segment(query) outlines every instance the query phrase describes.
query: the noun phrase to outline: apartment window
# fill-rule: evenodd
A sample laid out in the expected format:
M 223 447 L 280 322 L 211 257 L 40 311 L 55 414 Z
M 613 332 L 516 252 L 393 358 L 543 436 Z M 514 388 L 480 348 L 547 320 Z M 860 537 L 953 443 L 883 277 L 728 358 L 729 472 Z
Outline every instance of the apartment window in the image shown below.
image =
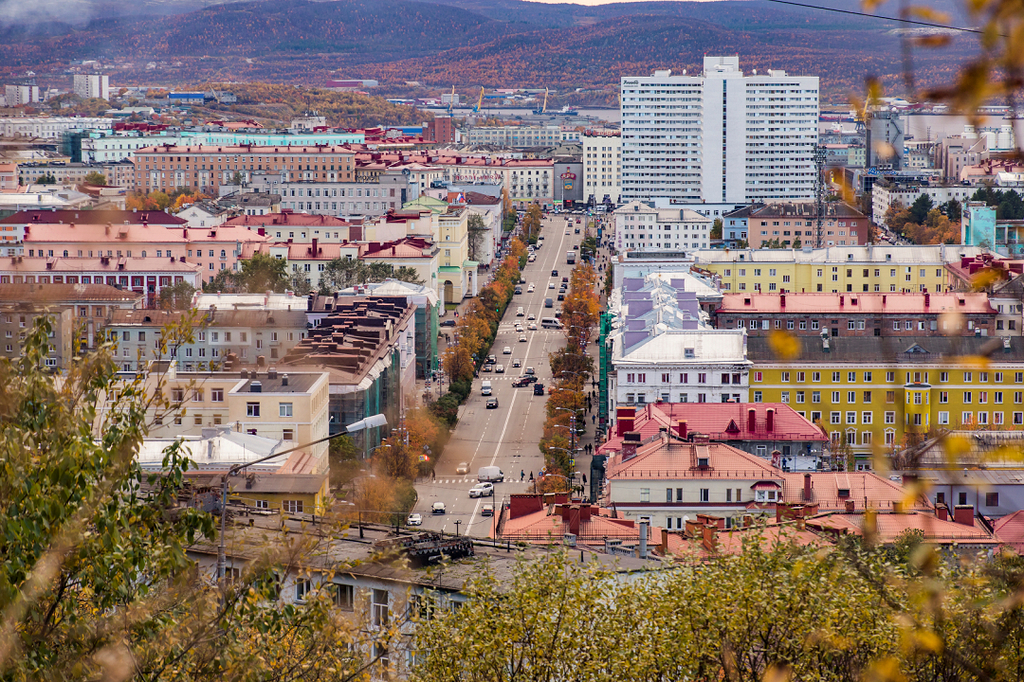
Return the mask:
M 846 414 L 846 424 L 856 424 L 856 411 L 848 411 Z
M 938 421 L 939 425 L 949 425 L 949 411 L 938 411 Z
M 284 500 L 283 505 L 284 511 L 288 513 L 302 513 L 304 508 L 302 500 Z
M 211 389 L 211 402 L 224 402 L 224 393 L 223 389 Z
M 781 402 L 784 403 L 789 403 L 790 401 L 790 392 L 788 391 L 782 391 L 781 394 Z
M 345 584 L 333 583 L 332 588 L 334 605 L 341 610 L 346 611 L 354 611 L 354 586 Z
M 946 371 L 942 371 L 944 372 L 940 372 L 940 379 L 939 377 L 940 382 L 948 382 L 949 380 L 949 373 Z
M 710 490 L 706 488 L 702 488 L 700 491 L 700 502 L 709 502 L 710 494 L 709 496 Z
M 870 391 L 863 391 L 863 402 L 868 405 L 871 401 L 872 397 L 872 392 Z
M 832 411 L 830 414 L 830 424 L 840 424 L 842 416 L 840 411 Z
M 787 384 L 790 380 L 790 372 L 788 371 L 783 371 L 781 374 L 781 381 L 783 382 L 787 382 Z
M 753 373 L 754 377 L 754 381 L 757 382 L 762 382 L 763 378 L 763 375 L 761 371 L 756 371 Z
M 847 396 L 847 402 L 853 405 L 856 401 L 856 392 L 854 391 L 848 391 Z
M 841 372 L 836 371 L 832 373 L 832 382 L 835 383 L 839 383 L 841 380 Z
M 885 379 L 887 383 L 891 383 L 895 381 L 895 372 L 893 371 L 887 371 L 886 374 L 886 379 Z
M 865 383 L 870 383 L 872 380 L 872 372 L 870 371 L 865 371 L 863 374 Z
M 754 391 L 753 394 L 753 402 L 758 403 L 762 402 L 763 398 L 762 391 Z
M 805 392 L 803 391 L 797 391 L 796 394 L 796 403 L 801 404 L 805 402 Z
M 886 411 L 884 414 L 884 424 L 895 424 L 895 417 L 896 413 L 893 411 Z
M 999 492 L 985 492 L 985 506 L 990 507 L 999 507 Z
M 260 417 L 260 402 L 248 402 L 246 408 L 246 413 L 248 417 Z
M 378 589 L 373 589 L 372 592 L 371 604 L 372 608 L 371 613 L 371 622 L 373 627 L 380 628 L 384 628 L 388 627 L 389 621 L 389 594 L 386 590 Z
M 184 388 L 173 388 L 171 391 L 172 398 L 172 402 L 176 403 L 180 403 L 184 401 Z
M 972 372 L 968 371 L 964 371 L 963 374 L 963 382 L 968 383 L 972 381 Z
M 948 391 L 940 391 L 939 394 L 939 403 L 942 404 L 948 403 Z
M 801 371 L 797 373 L 797 382 L 800 383 L 804 383 L 805 381 L 805 372 Z
M 819 391 L 812 391 L 812 403 L 820 403 L 821 401 L 821 392 Z
M 640 488 L 640 502 L 650 502 L 650 488 Z
M 972 392 L 970 391 L 965 391 L 963 394 L 963 401 L 961 401 L 965 404 L 970 404 L 972 401 Z
M 862 411 L 862 424 L 869 425 L 872 423 L 872 417 L 873 413 L 870 411 Z
M 299 602 L 304 601 L 306 596 L 312 589 L 312 582 L 308 579 L 298 579 L 295 583 L 295 600 Z
M 198 389 L 194 389 L 193 396 L 193 402 L 204 402 L 204 390 L 200 388 Z
M 819 382 L 821 381 L 821 377 L 820 372 L 814 371 L 816 372 L 812 372 L 812 382 Z
M 279 404 L 279 417 L 293 417 L 293 403 L 287 403 L 283 402 Z
M 994 391 L 993 394 L 993 404 L 1003 404 L 1003 391 Z
M 838 391 L 833 391 L 831 395 L 831 402 L 834 404 L 838 404 L 840 401 L 840 392 Z

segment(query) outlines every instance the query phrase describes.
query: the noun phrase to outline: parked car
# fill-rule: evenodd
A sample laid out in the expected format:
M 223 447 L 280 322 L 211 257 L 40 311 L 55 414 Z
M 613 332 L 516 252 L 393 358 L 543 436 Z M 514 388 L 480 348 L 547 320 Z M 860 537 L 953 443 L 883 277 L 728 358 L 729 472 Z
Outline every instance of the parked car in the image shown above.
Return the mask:
M 457 465 L 456 472 L 458 474 L 468 474 L 469 470 L 469 464 L 466 462 L 461 462 Z
M 431 514 L 446 514 L 446 507 L 444 502 L 439 501 L 432 504 L 431 509 Z
M 540 383 L 535 383 L 533 387 L 533 393 L 536 397 L 537 395 L 542 396 L 544 395 L 544 385 Z
M 412 513 L 407 518 L 407 526 L 422 526 L 422 515 L 418 513 Z
M 481 482 L 471 488 L 468 495 L 472 498 L 493 496 L 494 490 L 493 483 L 487 482 Z
M 498 408 L 498 401 L 495 397 L 490 397 L 486 402 L 486 409 L 494 409 Z

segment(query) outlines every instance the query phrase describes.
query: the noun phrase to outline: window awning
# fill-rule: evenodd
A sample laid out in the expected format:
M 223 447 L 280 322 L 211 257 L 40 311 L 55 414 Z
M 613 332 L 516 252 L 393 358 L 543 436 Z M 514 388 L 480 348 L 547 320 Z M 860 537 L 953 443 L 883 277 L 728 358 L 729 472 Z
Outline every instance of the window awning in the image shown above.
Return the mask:
M 781 488 L 779 484 L 773 481 L 759 481 L 751 486 L 751 489 L 755 490 L 777 490 Z

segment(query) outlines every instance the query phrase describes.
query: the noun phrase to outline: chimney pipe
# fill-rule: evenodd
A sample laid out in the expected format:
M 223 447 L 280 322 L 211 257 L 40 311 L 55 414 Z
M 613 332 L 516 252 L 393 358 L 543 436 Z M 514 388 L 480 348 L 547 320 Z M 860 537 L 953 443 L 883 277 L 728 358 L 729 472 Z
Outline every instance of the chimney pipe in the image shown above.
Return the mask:
M 786 306 L 786 296 L 784 292 L 780 294 L 780 307 L 784 309 Z
M 752 433 L 756 431 L 756 412 L 754 408 L 748 408 L 747 430 Z
M 954 507 L 953 518 L 954 522 L 963 525 L 974 527 L 974 509 L 973 505 L 957 505 Z
M 639 524 L 639 558 L 646 559 L 648 554 L 648 523 L 646 520 L 642 520 Z
M 810 501 L 812 494 L 812 478 L 810 473 L 804 473 L 803 498 L 804 501 Z
M 946 521 L 948 520 L 948 508 L 944 504 L 936 505 L 935 512 L 936 510 L 936 516 L 939 520 Z
M 680 420 L 678 423 L 678 427 L 677 431 L 679 438 L 684 439 L 687 437 L 687 433 L 688 425 L 686 420 Z
M 767 432 L 772 433 L 774 429 L 774 418 L 775 412 L 774 408 L 768 408 L 766 412 L 766 426 Z
M 930 305 L 930 293 L 926 290 L 925 289 L 924 296 L 924 305 L 927 309 Z

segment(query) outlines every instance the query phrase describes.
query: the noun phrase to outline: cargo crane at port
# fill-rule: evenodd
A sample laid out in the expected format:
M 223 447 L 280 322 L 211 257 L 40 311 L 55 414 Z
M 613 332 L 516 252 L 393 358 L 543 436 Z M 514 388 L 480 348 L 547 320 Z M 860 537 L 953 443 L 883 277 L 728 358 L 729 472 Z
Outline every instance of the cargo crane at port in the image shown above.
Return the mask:
M 484 94 L 485 90 L 483 86 L 481 88 L 477 104 L 473 109 L 474 113 L 478 113 L 481 111 L 483 98 L 484 98 Z
M 540 115 L 546 113 L 547 102 L 548 98 L 549 89 L 545 87 L 545 92 L 543 104 L 540 109 L 534 109 L 533 112 L 536 115 Z

